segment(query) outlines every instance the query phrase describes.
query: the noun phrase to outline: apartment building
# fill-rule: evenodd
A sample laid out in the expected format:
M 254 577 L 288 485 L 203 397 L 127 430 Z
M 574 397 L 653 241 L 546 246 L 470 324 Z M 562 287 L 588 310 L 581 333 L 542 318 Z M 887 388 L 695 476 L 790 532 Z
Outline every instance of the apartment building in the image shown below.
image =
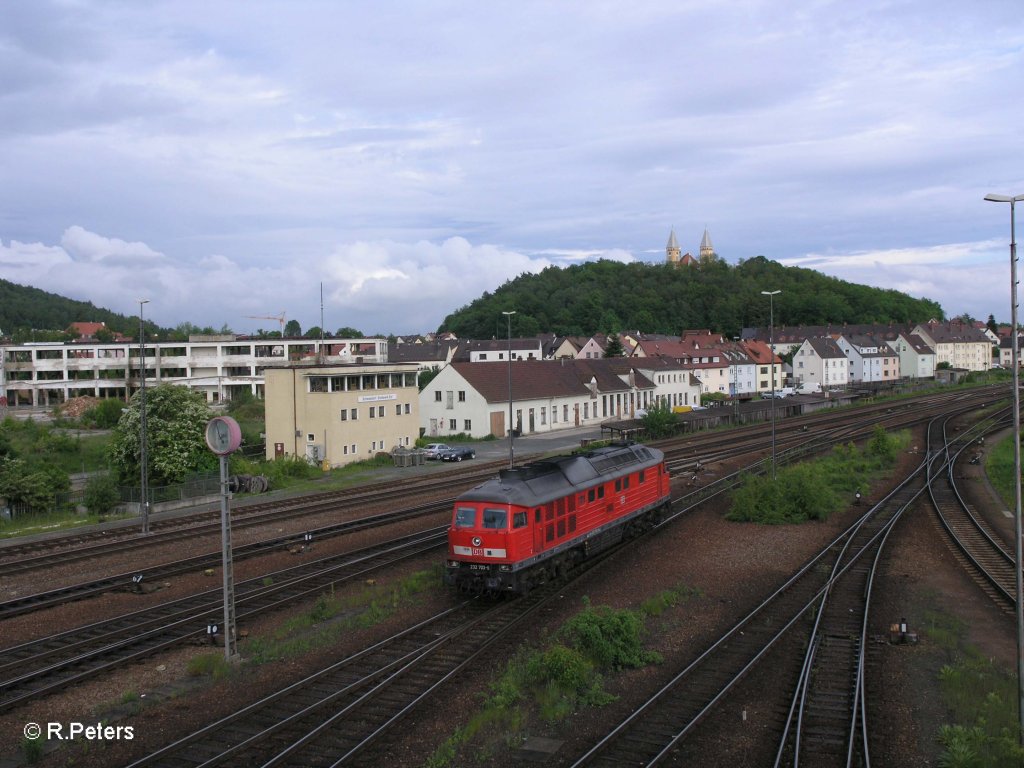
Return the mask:
M 291 339 L 255 338 L 230 334 L 214 336 L 193 336 L 186 342 L 151 341 L 141 345 L 134 341 L 98 342 L 43 342 L 0 346 L 0 396 L 11 406 L 55 406 L 79 396 L 127 400 L 139 386 L 141 368 L 148 386 L 168 383 L 183 386 L 202 393 L 210 404 L 230 400 L 234 393 L 244 389 L 259 397 L 264 395 L 264 368 L 269 365 L 319 360 L 341 362 L 387 362 L 387 343 L 385 339 Z

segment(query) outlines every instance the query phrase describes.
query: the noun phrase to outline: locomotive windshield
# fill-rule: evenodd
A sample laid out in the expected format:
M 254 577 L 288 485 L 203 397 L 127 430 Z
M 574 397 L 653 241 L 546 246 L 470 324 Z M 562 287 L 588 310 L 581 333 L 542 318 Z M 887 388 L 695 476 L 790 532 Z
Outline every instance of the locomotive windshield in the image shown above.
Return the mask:
M 507 518 L 507 509 L 484 508 L 483 513 L 483 527 L 486 529 L 503 529 L 507 528 L 508 519 Z
M 473 507 L 457 507 L 455 515 L 455 528 L 470 528 L 474 527 L 476 518 L 476 509 Z

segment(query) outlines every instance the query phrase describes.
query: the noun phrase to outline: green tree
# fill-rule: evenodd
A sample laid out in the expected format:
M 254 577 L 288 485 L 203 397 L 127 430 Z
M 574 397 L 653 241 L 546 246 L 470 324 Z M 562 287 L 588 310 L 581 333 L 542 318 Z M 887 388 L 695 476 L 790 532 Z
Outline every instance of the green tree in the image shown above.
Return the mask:
M 91 476 L 84 489 L 84 505 L 89 512 L 97 516 L 107 515 L 120 501 L 119 489 L 115 478 L 107 473 Z
M 302 332 L 300 323 L 293 319 L 286 322 L 284 329 L 284 337 L 297 338 L 302 336 Z
M 217 466 L 215 457 L 205 444 L 205 427 L 212 415 L 203 396 L 184 387 L 165 384 L 146 390 L 147 466 L 150 484 L 162 485 L 180 482 L 193 472 L 214 470 Z M 112 466 L 123 483 L 137 482 L 140 472 L 140 400 L 138 392 L 123 412 L 112 434 L 109 455 Z
M 6 497 L 11 504 L 23 504 L 35 510 L 45 510 L 51 508 L 56 494 L 69 492 L 70 482 L 67 475 L 54 466 L 32 466 L 20 459 L 0 458 L 0 496 Z
M 678 419 L 666 402 L 658 402 L 647 409 L 647 413 L 641 420 L 646 433 L 650 437 L 655 438 L 667 436 L 673 434 L 678 425 Z
M 624 354 L 624 350 L 620 339 L 617 335 L 613 335 L 608 338 L 608 342 L 605 348 L 604 357 L 608 358 L 615 357 L 622 357 Z
M 103 429 L 111 429 L 116 426 L 125 407 L 125 405 L 122 401 L 115 398 L 108 398 L 103 400 L 84 414 L 83 420 L 94 425 L 98 428 Z
M 337 338 L 364 338 L 364 334 L 356 329 L 349 327 L 340 327 L 335 332 L 334 336 Z
M 998 335 L 998 325 L 995 320 L 993 314 L 990 314 L 986 322 L 986 326 L 988 330 L 997 335 Z

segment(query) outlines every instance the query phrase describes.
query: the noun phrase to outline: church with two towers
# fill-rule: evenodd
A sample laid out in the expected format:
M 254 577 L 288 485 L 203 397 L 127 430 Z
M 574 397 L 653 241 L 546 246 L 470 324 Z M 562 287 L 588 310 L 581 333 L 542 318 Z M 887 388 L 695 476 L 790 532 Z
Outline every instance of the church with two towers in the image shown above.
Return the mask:
M 666 263 L 675 266 L 695 266 L 700 263 L 708 261 L 714 258 L 715 254 L 707 228 L 705 228 L 699 247 L 699 258 L 695 259 L 689 252 L 683 255 L 673 228 L 670 232 L 670 236 L 666 248 Z

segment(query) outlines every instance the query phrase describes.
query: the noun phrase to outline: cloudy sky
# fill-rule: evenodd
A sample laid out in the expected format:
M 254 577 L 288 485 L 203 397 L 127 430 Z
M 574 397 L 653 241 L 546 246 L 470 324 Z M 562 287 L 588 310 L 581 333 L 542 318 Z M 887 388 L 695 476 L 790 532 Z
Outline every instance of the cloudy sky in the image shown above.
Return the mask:
M 315 0 L 263 1 L 1 0 L 0 57 L 0 277 L 134 315 L 146 297 L 146 317 L 166 326 L 185 321 L 247 332 L 278 325 L 246 316 L 283 314 L 307 327 L 320 324 L 320 286 L 327 330 L 350 325 L 368 333 L 433 331 L 448 313 L 519 274 L 590 259 L 660 261 L 672 227 L 685 251 L 696 253 L 705 226 L 719 255 L 732 262 L 756 255 L 938 300 L 947 313 L 1009 319 L 1009 205 L 982 202 L 986 192 L 1024 194 L 1024 19 L 1019 0 L 729 0 L 480 2 Z

